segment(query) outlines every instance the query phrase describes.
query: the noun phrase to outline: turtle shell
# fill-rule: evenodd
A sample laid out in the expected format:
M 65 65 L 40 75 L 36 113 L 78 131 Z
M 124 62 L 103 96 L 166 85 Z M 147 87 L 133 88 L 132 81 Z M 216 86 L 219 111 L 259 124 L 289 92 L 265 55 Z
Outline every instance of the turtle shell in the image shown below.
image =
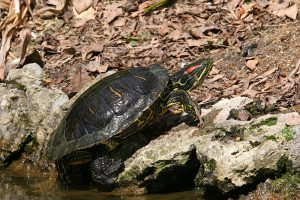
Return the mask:
M 138 118 L 142 115 L 145 110 L 151 106 L 167 86 L 169 78 L 167 70 L 156 63 L 148 68 L 138 67 L 123 71 L 117 72 L 97 82 L 76 99 L 66 115 L 57 128 L 52 134 L 49 143 L 49 157 L 52 161 L 58 159 L 76 150 L 86 149 L 109 140 L 109 139 L 118 134 L 122 134 L 122 130 L 126 129 Z

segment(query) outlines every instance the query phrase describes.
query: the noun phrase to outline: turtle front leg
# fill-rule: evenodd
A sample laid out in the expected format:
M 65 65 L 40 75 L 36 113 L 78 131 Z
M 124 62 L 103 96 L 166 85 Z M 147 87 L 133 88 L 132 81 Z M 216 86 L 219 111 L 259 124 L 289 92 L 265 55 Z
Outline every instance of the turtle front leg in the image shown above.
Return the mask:
M 173 105 L 177 105 L 181 106 L 182 110 L 192 117 L 194 121 L 200 120 L 199 121 L 199 125 L 203 124 L 203 121 L 201 117 L 201 113 L 197 106 L 192 100 L 188 93 L 184 90 L 173 90 L 169 95 L 163 109 L 164 111 L 166 110 Z

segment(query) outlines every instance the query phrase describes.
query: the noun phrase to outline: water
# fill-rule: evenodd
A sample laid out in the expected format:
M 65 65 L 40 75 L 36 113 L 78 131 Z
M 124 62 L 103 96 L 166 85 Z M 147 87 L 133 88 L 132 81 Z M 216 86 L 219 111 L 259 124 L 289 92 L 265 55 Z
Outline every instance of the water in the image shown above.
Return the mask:
M 115 193 L 101 193 L 94 189 L 92 190 L 67 190 L 60 187 L 55 178 L 52 178 L 47 175 L 39 175 L 38 177 L 28 176 L 24 176 L 21 171 L 20 174 L 7 170 L 0 170 L 0 199 L 3 200 L 19 200 L 17 199 L 28 200 L 42 199 L 49 200 L 66 200 L 70 199 L 75 200 L 87 200 L 91 199 L 104 200 L 158 200 L 188 200 L 193 199 L 202 200 L 201 192 L 196 190 L 190 191 L 165 194 L 137 195 L 119 195 Z

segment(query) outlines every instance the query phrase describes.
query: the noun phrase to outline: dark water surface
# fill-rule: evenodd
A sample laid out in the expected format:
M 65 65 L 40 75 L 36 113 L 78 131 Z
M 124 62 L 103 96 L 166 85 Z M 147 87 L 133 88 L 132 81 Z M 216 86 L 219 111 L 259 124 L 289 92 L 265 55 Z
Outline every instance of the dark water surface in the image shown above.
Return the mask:
M 178 200 L 184 200 L 193 199 L 204 200 L 201 196 L 201 192 L 196 190 L 190 191 L 165 194 L 138 195 L 133 196 L 133 195 L 122 196 L 111 193 L 101 193 L 94 190 L 68 190 L 61 188 L 54 178 L 49 178 L 49 176 L 45 176 L 33 177 L 21 175 L 12 172 L 7 170 L 0 170 L 0 200 L 16 200 L 20 199 L 25 200 L 34 199 L 65 200 L 69 199 L 76 200 L 86 200 L 90 199 L 109 200 L 129 199 L 136 200 L 167 200 L 171 199 Z

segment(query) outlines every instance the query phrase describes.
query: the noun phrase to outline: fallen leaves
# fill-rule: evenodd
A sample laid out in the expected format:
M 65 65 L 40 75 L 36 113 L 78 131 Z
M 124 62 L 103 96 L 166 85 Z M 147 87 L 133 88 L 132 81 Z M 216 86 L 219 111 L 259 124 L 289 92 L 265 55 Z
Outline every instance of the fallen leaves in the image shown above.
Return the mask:
M 6 57 L 8 52 L 10 48 L 12 38 L 15 33 L 17 28 L 22 25 L 27 13 L 28 13 L 30 9 L 31 1 L 29 0 L 27 2 L 21 1 L 23 2 L 15 1 L 5 1 L 1 4 L 1 8 L 9 8 L 7 15 L 4 20 L 1 20 L 0 25 L 0 29 L 2 37 L 0 53 L 0 80 L 3 80 L 5 76 L 7 70 L 6 61 Z M 8 5 L 9 3 L 9 7 L 7 7 Z
M 82 50 L 82 59 L 83 61 L 90 57 L 93 52 L 100 53 L 103 51 L 103 45 L 101 44 L 92 43 L 94 44 L 83 46 L 81 52 Z
M 79 13 L 77 12 L 75 8 L 73 8 L 74 13 L 75 17 L 75 18 L 80 19 L 82 19 L 86 21 L 90 20 L 95 19 L 96 15 L 96 12 L 94 8 L 92 7 L 89 8 Z
M 206 45 L 208 42 L 208 40 L 206 39 L 200 39 L 196 40 L 190 39 L 188 39 L 186 40 L 189 47 L 198 47 Z
M 75 93 L 79 92 L 81 88 L 82 88 L 89 82 L 93 80 L 91 76 L 89 76 L 89 75 L 85 69 L 81 68 L 79 69 L 78 69 L 76 73 L 70 81 L 70 87 L 68 92 L 71 93 Z
M 246 61 L 246 68 L 247 66 L 250 70 L 254 70 L 258 64 L 259 62 L 259 60 L 257 59 L 250 59 Z
M 281 17 L 286 16 L 292 18 L 292 19 L 296 19 L 297 15 L 298 15 L 298 11 L 299 11 L 296 5 L 294 5 L 292 6 L 287 8 L 281 9 L 274 13 L 278 16 Z
M 232 0 L 227 3 L 227 7 L 228 9 L 235 18 L 236 19 L 245 19 L 256 7 L 260 7 L 260 9 L 262 9 L 266 8 L 266 10 L 280 17 L 286 16 L 295 20 L 299 11 L 297 5 L 295 4 L 291 4 L 294 2 L 291 0 L 274 0 L 270 1 L 262 0 L 257 0 L 248 4 L 243 3 L 243 1 L 239 0 Z
M 100 57 L 96 57 L 96 59 L 92 61 L 91 61 L 86 65 L 84 65 L 84 67 L 87 71 L 91 72 L 95 72 L 102 73 L 106 72 L 108 68 L 108 64 L 102 64 L 100 61 Z
M 243 96 L 247 96 L 254 99 L 255 98 L 256 98 L 259 93 L 258 91 L 251 89 L 247 89 L 240 94 Z
M 169 33 L 167 37 L 172 40 L 175 41 L 176 41 L 181 37 L 182 33 L 182 31 L 177 29 L 175 30 L 170 33 Z
M 122 15 L 123 15 L 123 10 L 120 6 L 122 5 L 118 4 L 111 4 L 106 6 L 103 12 L 103 17 L 106 23 L 108 24 L 110 23 L 118 17 Z
M 144 3 L 139 4 L 138 9 L 139 10 L 134 12 L 130 15 L 133 17 L 136 17 L 140 15 L 142 13 L 143 13 L 146 8 L 150 6 L 156 2 L 158 1 L 156 0 L 150 0 L 146 1 L 142 2 Z
M 73 3 L 74 7 L 78 14 L 80 14 L 84 11 L 91 7 L 94 1 L 92 0 L 84 0 L 86 1 L 78 0 L 73 0 Z
M 20 28 L 32 28 L 31 35 L 33 39 L 34 46 L 40 54 L 45 69 L 51 78 L 50 86 L 68 88 L 68 92 L 75 93 L 94 76 L 112 69 L 123 69 L 134 66 L 147 66 L 152 63 L 164 63 L 169 70 L 174 71 L 181 61 L 189 61 L 204 57 L 211 57 L 215 60 L 223 60 L 221 65 L 216 64 L 209 77 L 204 83 L 199 92 L 194 94 L 200 100 L 208 101 L 223 97 L 232 97 L 238 95 L 243 95 L 255 98 L 266 98 L 272 103 L 280 101 L 281 97 L 275 96 L 282 94 L 292 96 L 297 99 L 296 92 L 297 78 L 299 79 L 299 69 L 290 77 L 287 72 L 282 73 L 284 66 L 271 65 L 267 66 L 264 59 L 266 56 L 259 53 L 269 42 L 259 43 L 259 48 L 252 53 L 249 47 L 246 56 L 242 57 L 241 47 L 248 43 L 249 37 L 261 30 L 260 28 L 270 25 L 276 25 L 280 22 L 290 22 L 297 17 L 298 9 L 291 0 L 264 0 L 244 1 L 240 0 L 220 1 L 177 1 L 173 6 L 162 9 L 154 9 L 155 12 L 145 14 L 145 9 L 161 0 L 131 1 L 126 0 L 114 1 L 104 1 L 90 0 L 84 1 L 74 0 L 66 6 L 67 0 L 40 0 L 32 7 L 33 19 L 29 24 L 22 23 Z M 11 42 L 4 45 L 8 53 L 7 60 L 14 61 L 18 59 L 22 63 L 30 49 L 26 51 L 26 40 L 22 40 L 20 34 L 16 34 L 15 41 L 20 43 L 12 49 L 18 52 L 8 52 Z M 9 10 L 10 0 L 0 1 L 0 9 Z M 75 66 L 83 66 L 74 74 Z M 52 25 L 58 20 L 62 23 L 58 26 Z M 233 64 L 228 64 L 228 60 L 234 60 Z M 0 75 L 6 73 L 0 68 Z M 41 20 L 49 17 L 53 17 L 48 20 Z M 240 58 L 236 57 L 235 53 L 239 54 Z M 279 38 L 277 44 L 282 42 Z M 228 51 L 230 55 L 224 55 Z
M 33 14 L 35 17 L 39 17 L 43 19 L 49 18 L 55 16 L 56 16 L 62 13 L 66 5 L 66 0 L 45 0 L 45 1 L 37 5 L 37 6 L 41 8 L 35 10 L 33 13 Z M 47 5 L 46 7 L 44 6 Z

